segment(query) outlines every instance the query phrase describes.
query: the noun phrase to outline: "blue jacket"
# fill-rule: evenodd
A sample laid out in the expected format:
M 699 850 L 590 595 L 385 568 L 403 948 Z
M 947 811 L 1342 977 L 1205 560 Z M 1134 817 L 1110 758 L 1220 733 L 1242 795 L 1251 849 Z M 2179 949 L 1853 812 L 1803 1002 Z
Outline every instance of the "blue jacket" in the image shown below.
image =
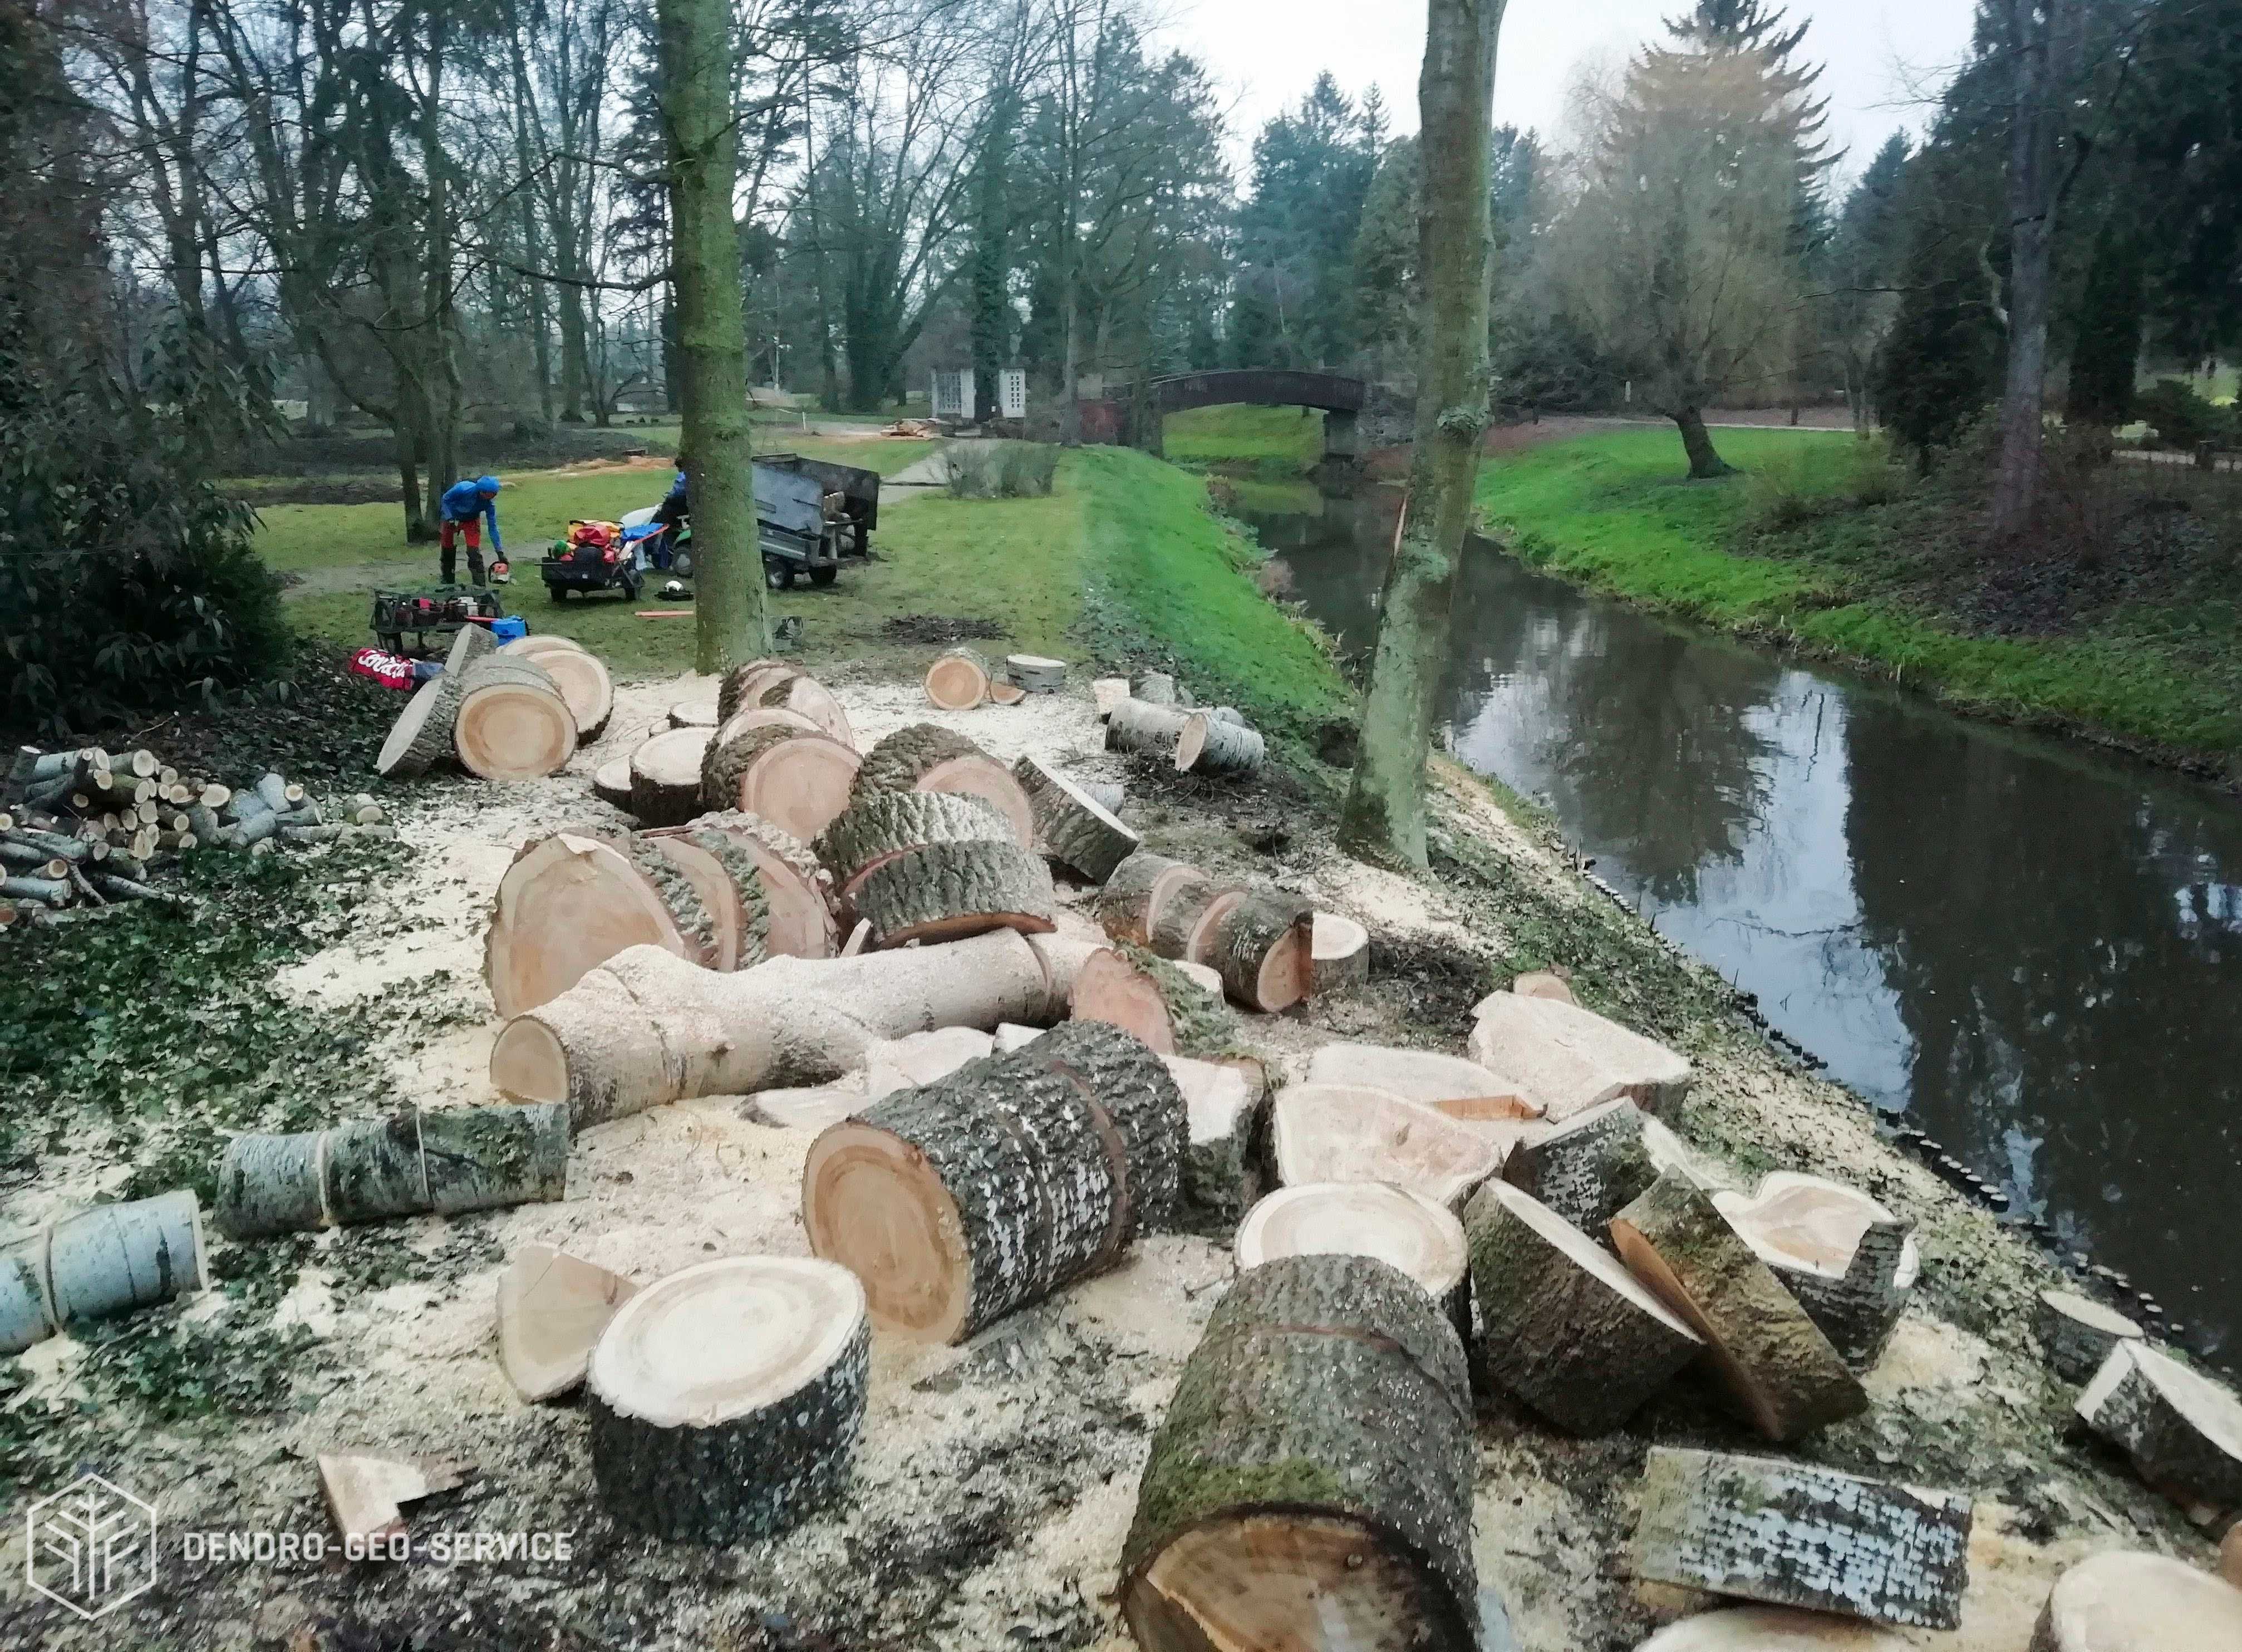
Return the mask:
M 440 507 L 440 520 L 459 523 L 473 521 L 480 515 L 487 520 L 494 552 L 503 553 L 496 510 L 496 494 L 486 495 L 479 491 L 477 478 L 456 482 L 442 493 Z

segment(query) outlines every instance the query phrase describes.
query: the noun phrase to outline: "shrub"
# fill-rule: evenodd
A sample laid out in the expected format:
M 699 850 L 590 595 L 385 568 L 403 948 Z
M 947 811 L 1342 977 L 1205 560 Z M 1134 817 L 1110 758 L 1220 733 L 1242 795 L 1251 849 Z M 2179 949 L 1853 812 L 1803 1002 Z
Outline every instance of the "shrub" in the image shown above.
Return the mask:
M 974 499 L 1007 499 L 1050 495 L 1052 490 L 1060 450 L 1055 446 L 1019 441 L 982 440 L 952 443 L 944 451 L 950 494 L 955 497 Z
M 2134 414 L 2154 428 L 2164 447 L 2190 450 L 2203 442 L 2231 442 L 2236 436 L 2235 410 L 2212 403 L 2183 380 L 2165 378 L 2135 397 Z
M 1827 490 L 1815 483 L 1809 454 L 1803 450 L 1769 457 L 1745 478 L 1746 520 L 1761 531 L 1779 531 L 1801 526 L 1828 509 Z

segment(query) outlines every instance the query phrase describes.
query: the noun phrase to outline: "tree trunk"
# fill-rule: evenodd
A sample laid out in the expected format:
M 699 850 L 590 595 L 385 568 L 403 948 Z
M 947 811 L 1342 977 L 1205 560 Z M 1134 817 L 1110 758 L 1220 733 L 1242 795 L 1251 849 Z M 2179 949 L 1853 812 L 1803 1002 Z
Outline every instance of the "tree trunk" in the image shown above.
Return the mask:
M 1704 423 L 1701 409 L 1691 406 L 1672 415 L 1681 434 L 1689 464 L 1689 475 L 1692 480 L 1711 480 L 1732 474 L 1734 470 L 1718 454 Z
M 1490 393 L 1488 327 L 1493 248 L 1489 196 L 1492 97 L 1502 0 L 1432 0 L 1420 92 L 1425 163 L 1420 250 L 1426 299 L 1414 453 L 1401 533 L 1386 575 L 1358 759 L 1341 823 L 1342 845 L 1366 856 L 1421 867 L 1426 863 L 1425 775 L 1438 690 L 1449 649 L 1454 580 L 1472 515 L 1472 499 Z
M 685 446 L 694 515 L 696 571 L 696 668 L 711 675 L 767 651 L 769 641 L 752 476 L 752 440 L 748 413 L 744 304 L 732 201 L 737 159 L 730 91 L 732 42 L 728 8 L 720 0 L 660 0 L 657 9 L 662 77 L 662 114 L 668 155 Z

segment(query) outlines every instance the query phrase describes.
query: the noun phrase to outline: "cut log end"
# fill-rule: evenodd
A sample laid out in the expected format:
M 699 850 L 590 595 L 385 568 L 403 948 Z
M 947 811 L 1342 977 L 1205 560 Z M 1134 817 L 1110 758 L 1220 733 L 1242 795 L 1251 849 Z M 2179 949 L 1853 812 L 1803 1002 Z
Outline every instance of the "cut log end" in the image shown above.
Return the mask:
M 574 755 L 578 740 L 577 723 L 554 677 L 539 663 L 525 658 L 485 660 L 470 669 L 461 682 L 461 696 L 453 729 L 454 750 L 463 766 L 479 777 L 494 782 L 521 782 L 541 778 L 563 768 Z M 557 660 L 590 657 L 568 655 L 548 656 Z
M 1353 1086 L 1296 1085 L 1279 1092 L 1273 1105 L 1273 1141 L 1279 1179 L 1286 1186 L 1321 1182 L 1386 1182 L 1413 1189 L 1453 1210 L 1500 1166 L 1494 1148 L 1467 1127 L 1434 1111 L 1379 1091 Z
M 2031 1652 L 2208 1652 L 2212 1649 L 2242 1648 L 2242 1588 L 2165 1555 L 2113 1550 L 2095 1555 L 2067 1568 L 2052 1588 L 2031 1644 Z M 2230 1548 L 2242 1548 L 2230 1538 Z
M 2071 1293 L 2051 1290 L 2041 1293 L 2036 1306 L 2035 1330 L 2056 1373 L 2066 1380 L 2082 1384 L 2091 1380 L 2118 1342 L 2139 1339 L 2144 1334 L 2140 1325 L 2105 1305 Z
M 1286 1186 L 1258 1202 L 1238 1226 L 1232 1251 L 1241 1272 L 1284 1257 L 1315 1254 L 1347 1254 L 1375 1257 L 1410 1276 L 1436 1300 L 1449 1305 L 1464 1285 L 1470 1258 L 1461 1223 L 1447 1207 L 1408 1189 L 1376 1183 L 1326 1183 Z
M 1636 1652 L 1909 1652 L 1909 1642 L 1890 1631 L 1823 1614 L 1761 1606 L 1715 1610 L 1688 1618 L 1662 1630 L 1638 1648 Z
M 2076 1405 L 2078 1414 L 2096 1433 L 2125 1452 L 2146 1483 L 2185 1505 L 2222 1514 L 2242 1509 L 2242 1401 L 2232 1391 L 2141 1340 L 2120 1339 Z
M 938 708 L 950 711 L 964 711 L 976 708 L 990 696 L 991 676 L 987 660 L 970 648 L 955 648 L 941 655 L 927 670 L 923 684 L 929 701 Z
M 1168 1547 L 1124 1595 L 1124 1614 L 1138 1643 L 1148 1652 L 1197 1652 L 1236 1647 L 1300 1649 L 1302 1652 L 1396 1652 L 1421 1645 L 1465 1645 L 1465 1642 L 1421 1640 L 1426 1626 L 1448 1615 L 1448 1605 L 1420 1566 L 1398 1551 L 1392 1540 L 1361 1521 L 1313 1514 L 1271 1512 L 1232 1515 L 1194 1530 Z
M 561 1103 L 570 1101 L 570 1065 L 566 1048 L 554 1031 L 540 1021 L 526 1014 L 511 1019 L 494 1040 L 490 1065 L 491 1082 L 501 1093 L 518 1101 L 534 1103 Z
M 960 1238 L 961 1222 L 956 1204 L 923 1154 L 889 1131 L 851 1118 L 824 1130 L 813 1146 L 803 1173 L 803 1216 L 810 1247 L 816 1255 L 842 1265 L 865 1284 L 870 1317 L 883 1328 L 920 1340 L 945 1344 L 956 1340 L 972 1308 L 971 1264 Z
M 1339 996 L 1357 991 L 1367 982 L 1369 972 L 1369 933 L 1364 926 L 1352 919 L 1319 910 L 1313 916 L 1312 937 L 1312 986 L 1315 997 Z

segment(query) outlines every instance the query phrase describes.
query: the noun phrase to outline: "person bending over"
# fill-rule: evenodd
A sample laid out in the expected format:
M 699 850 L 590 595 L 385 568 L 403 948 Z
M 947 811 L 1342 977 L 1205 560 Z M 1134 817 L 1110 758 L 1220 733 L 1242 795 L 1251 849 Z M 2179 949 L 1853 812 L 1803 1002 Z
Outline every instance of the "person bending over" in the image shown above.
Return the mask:
M 457 482 L 443 492 L 440 506 L 440 561 L 442 583 L 455 583 L 456 562 L 455 539 L 463 528 L 470 578 L 477 588 L 487 584 L 480 547 L 482 521 L 487 519 L 494 557 L 504 557 L 494 500 L 502 485 L 498 478 L 488 475 Z

